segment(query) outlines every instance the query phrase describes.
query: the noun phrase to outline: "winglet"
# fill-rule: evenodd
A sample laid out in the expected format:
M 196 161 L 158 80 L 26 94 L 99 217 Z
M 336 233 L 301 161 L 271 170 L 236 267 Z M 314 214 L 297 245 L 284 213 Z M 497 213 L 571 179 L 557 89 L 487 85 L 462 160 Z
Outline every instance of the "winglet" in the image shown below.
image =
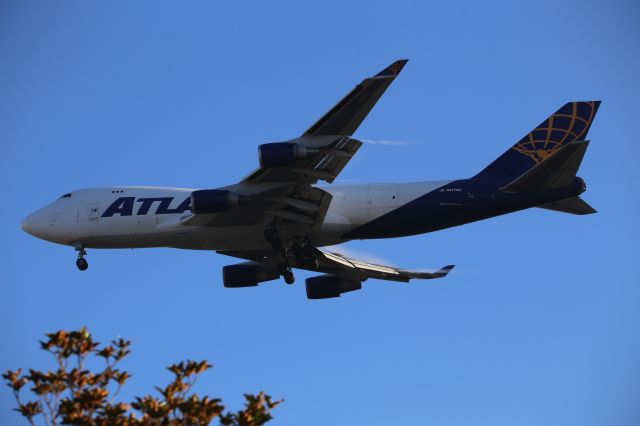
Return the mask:
M 448 265 L 433 273 L 439 278 L 442 277 L 444 277 L 456 266 L 454 265 Z
M 401 71 L 408 61 L 408 59 L 401 59 L 396 61 L 377 74 L 376 73 L 376 77 L 391 76 L 397 76 Z
M 442 278 L 446 276 L 453 269 L 455 265 L 448 265 L 434 272 L 409 271 L 403 270 L 406 278 L 411 279 L 431 279 Z

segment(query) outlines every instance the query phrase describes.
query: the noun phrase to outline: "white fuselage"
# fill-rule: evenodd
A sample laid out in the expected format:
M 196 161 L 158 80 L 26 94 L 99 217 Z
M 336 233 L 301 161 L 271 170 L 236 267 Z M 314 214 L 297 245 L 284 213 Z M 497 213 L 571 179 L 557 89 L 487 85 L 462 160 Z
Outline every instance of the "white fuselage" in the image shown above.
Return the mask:
M 193 189 L 149 187 L 114 187 L 78 190 L 64 196 L 27 217 L 22 224 L 24 230 L 42 239 L 61 244 L 91 248 L 118 248 L 171 247 L 189 249 L 224 250 L 253 250 L 270 249 L 270 245 L 262 236 L 266 223 L 237 226 L 196 226 L 183 224 L 183 220 L 191 215 L 188 201 Z M 313 228 L 308 235 L 315 246 L 324 246 L 344 242 L 344 234 L 450 182 L 448 181 L 397 184 L 337 185 L 321 188 L 333 196 L 322 226 Z M 113 209 L 114 202 L 124 198 L 127 200 Z M 281 233 L 287 235 L 286 226 L 281 229 Z

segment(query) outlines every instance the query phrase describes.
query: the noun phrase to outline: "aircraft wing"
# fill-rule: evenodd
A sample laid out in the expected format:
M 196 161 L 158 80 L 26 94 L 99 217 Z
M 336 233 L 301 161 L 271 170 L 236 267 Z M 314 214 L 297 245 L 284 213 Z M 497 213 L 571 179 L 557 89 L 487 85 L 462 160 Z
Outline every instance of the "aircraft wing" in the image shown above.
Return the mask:
M 360 277 L 362 281 L 369 278 L 373 278 L 390 281 L 407 282 L 412 279 L 432 279 L 445 277 L 454 267 L 454 265 L 448 265 L 436 271 L 431 272 L 410 270 L 389 266 L 379 265 L 347 257 L 341 254 L 324 251 L 317 249 L 321 256 L 319 256 L 319 271 L 340 276 L 344 275 Z
M 312 186 L 321 180 L 331 184 L 363 144 L 351 136 L 404 66 L 408 60 L 398 60 L 377 74 L 364 80 L 298 138 L 286 142 L 260 145 L 261 166 L 238 183 L 221 189 L 236 194 L 241 194 L 247 202 L 220 213 L 193 214 L 182 219 L 181 224 L 197 226 L 226 226 L 268 223 L 274 221 L 292 223 L 301 231 L 321 225 L 331 200 L 331 194 Z M 290 160 L 283 164 L 277 161 L 284 157 Z M 270 162 L 267 154 L 274 155 Z
M 341 254 L 318 249 L 314 249 L 317 261 L 317 265 L 310 265 L 292 257 L 288 259 L 291 266 L 295 268 L 335 275 L 343 278 L 364 281 L 369 278 L 399 282 L 407 282 L 412 279 L 432 279 L 445 277 L 455 266 L 449 265 L 432 272 L 410 270 L 389 266 L 384 266 L 351 258 Z M 268 269 L 273 269 L 282 259 L 279 254 L 274 251 L 219 251 L 218 253 L 230 256 L 253 261 L 261 264 Z
M 374 76 L 365 79 L 359 84 L 297 139 L 292 142 L 309 146 L 318 150 L 316 154 L 299 160 L 292 164 L 285 167 L 260 167 L 242 180 L 247 183 L 274 182 L 297 182 L 301 180 L 312 183 L 322 180 L 331 183 L 361 146 L 361 142 L 351 137 L 379 99 L 403 68 L 408 60 L 404 59 L 396 61 Z

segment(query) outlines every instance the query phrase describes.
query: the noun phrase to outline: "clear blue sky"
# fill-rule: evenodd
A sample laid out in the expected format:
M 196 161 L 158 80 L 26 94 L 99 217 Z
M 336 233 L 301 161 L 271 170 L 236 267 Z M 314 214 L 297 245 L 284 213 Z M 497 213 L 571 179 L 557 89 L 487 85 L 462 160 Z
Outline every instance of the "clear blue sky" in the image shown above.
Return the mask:
M 196 385 L 199 392 L 220 396 L 232 407 L 239 407 L 242 392 L 264 390 L 287 401 L 275 412 L 277 425 L 369 424 L 500 425 L 640 425 L 640 281 L 638 277 L 640 8 L 634 1 L 550 1 L 524 6 L 517 2 L 255 2 L 35 2 L 15 0 L 0 5 L 0 175 L 2 183 L 0 297 L 0 368 L 53 367 L 36 343 L 44 332 L 87 325 L 99 341 L 120 335 L 133 340 L 133 353 L 124 366 L 134 373 L 124 397 L 147 392 L 171 378 L 164 366 L 184 358 L 207 359 L 216 366 Z M 257 166 L 256 145 L 297 136 L 363 78 L 405 56 L 411 60 L 355 135 L 363 139 L 410 142 L 398 145 L 366 144 L 339 178 L 344 182 L 435 180 L 472 176 L 566 101 L 600 99 L 604 101 L 590 133 L 591 144 L 580 173 L 589 186 L 584 196 L 600 213 L 582 217 L 535 209 L 409 239 L 352 242 L 346 246 L 404 267 L 435 268 L 451 263 L 459 265 L 447 279 L 404 285 L 369 280 L 362 290 L 337 299 L 312 302 L 305 297 L 303 272 L 293 287 L 276 281 L 253 289 L 223 289 L 220 269 L 235 260 L 211 253 L 168 249 L 89 251 L 90 270 L 78 273 L 73 249 L 40 241 L 20 231 L 20 219 L 69 190 L 108 185 L 148 185 L 212 188 L 235 182 Z M 10 392 L 0 388 L 0 424 L 18 424 Z

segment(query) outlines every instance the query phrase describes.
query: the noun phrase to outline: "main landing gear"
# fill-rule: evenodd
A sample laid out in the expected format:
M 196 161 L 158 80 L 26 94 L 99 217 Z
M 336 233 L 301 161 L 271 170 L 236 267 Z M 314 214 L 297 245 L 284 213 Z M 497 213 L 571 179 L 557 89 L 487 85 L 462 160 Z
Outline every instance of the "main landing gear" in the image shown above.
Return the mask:
M 283 246 L 278 232 L 275 226 L 271 226 L 264 231 L 264 236 L 267 241 L 271 244 L 274 250 L 280 254 L 284 262 L 277 264 L 277 271 L 280 276 L 282 276 L 287 284 L 293 284 L 295 281 L 295 277 L 292 271 L 291 267 L 288 263 L 287 256 L 286 252 Z
M 318 260 L 314 248 L 306 237 L 294 239 L 291 246 L 291 251 L 293 254 L 297 265 L 304 266 L 315 270 L 318 266 Z
M 88 267 L 88 261 L 83 257 L 87 254 L 82 245 L 78 245 L 80 246 L 76 246 L 76 251 L 78 251 L 78 257 L 76 261 L 76 265 L 79 270 L 81 271 L 85 271 Z
M 275 224 L 273 224 L 264 230 L 264 237 L 271 245 L 274 251 L 280 254 L 282 262 L 278 264 L 277 269 L 278 273 L 282 276 L 287 284 L 293 284 L 295 279 L 289 262 L 293 259 L 295 267 L 308 268 L 312 270 L 317 269 L 319 264 L 316 252 L 308 237 L 304 236 L 295 237 L 283 243 Z
M 291 267 L 284 263 L 280 263 L 277 267 L 278 273 L 284 278 L 285 282 L 285 283 L 290 285 L 294 283 L 295 281 L 295 277 L 292 271 Z

